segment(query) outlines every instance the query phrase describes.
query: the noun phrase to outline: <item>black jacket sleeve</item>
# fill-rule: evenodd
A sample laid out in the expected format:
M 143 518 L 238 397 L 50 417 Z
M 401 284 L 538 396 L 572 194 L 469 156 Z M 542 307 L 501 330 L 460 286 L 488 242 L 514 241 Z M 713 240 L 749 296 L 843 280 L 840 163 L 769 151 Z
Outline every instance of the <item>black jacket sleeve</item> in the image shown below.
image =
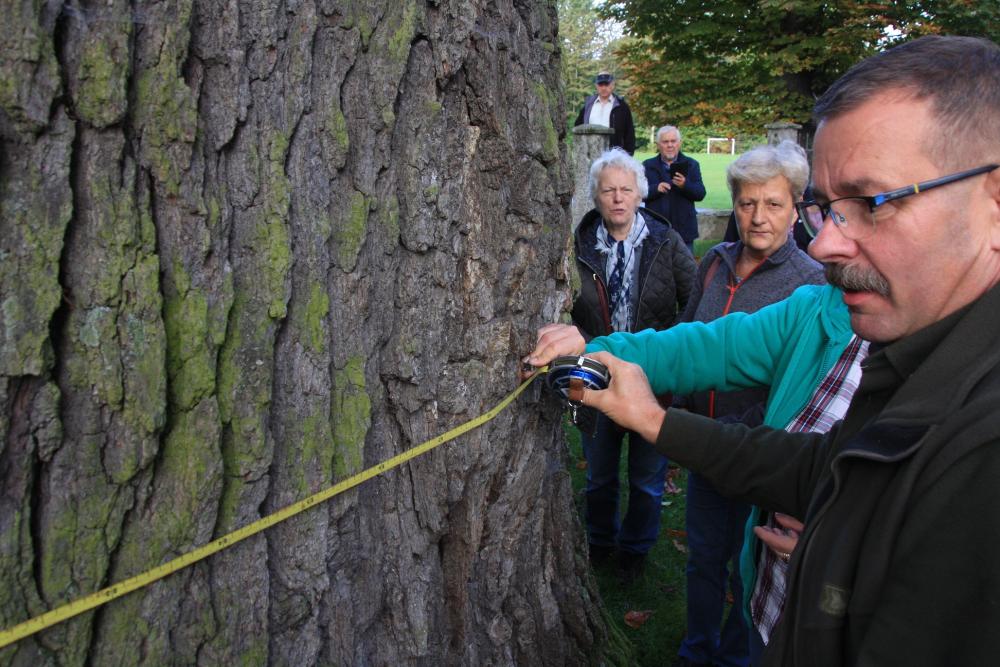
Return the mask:
M 629 107 L 623 100 L 621 105 L 622 109 L 622 146 L 629 155 L 633 155 L 635 150 L 635 130 L 632 115 Z
M 827 434 L 805 433 L 791 433 L 763 426 L 751 429 L 742 424 L 724 424 L 712 419 L 684 411 L 668 410 L 654 447 L 661 453 L 685 467 L 705 476 L 722 495 L 798 517 L 805 517 L 817 484 L 829 466 L 828 456 L 838 425 Z
M 695 284 L 698 268 L 690 251 L 679 234 L 671 228 L 670 233 L 674 238 L 672 259 L 678 309 L 678 317 L 686 311 L 689 301 L 696 286 Z

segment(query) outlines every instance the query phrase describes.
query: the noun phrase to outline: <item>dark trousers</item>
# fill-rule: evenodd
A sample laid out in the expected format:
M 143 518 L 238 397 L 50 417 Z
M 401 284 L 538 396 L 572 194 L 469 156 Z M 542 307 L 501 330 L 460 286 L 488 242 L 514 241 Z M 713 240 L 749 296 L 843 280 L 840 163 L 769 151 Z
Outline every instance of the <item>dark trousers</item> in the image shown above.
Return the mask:
M 586 520 L 589 542 L 595 545 L 612 547 L 616 545 L 623 551 L 635 554 L 646 554 L 657 539 L 668 459 L 657 452 L 654 447 L 633 432 L 625 431 L 600 414 L 595 435 L 582 437 L 584 452 L 588 463 L 586 491 Z M 629 492 L 627 509 L 623 520 L 619 523 L 619 467 L 622 443 L 628 432 L 628 468 Z
M 739 573 L 739 557 L 742 546 L 744 526 L 750 511 L 750 505 L 729 500 L 719 494 L 707 480 L 693 472 L 688 475 L 686 522 L 688 548 L 687 577 L 687 634 L 678 651 L 679 655 L 697 663 L 745 667 L 749 661 L 749 640 L 747 624 L 742 612 L 742 585 Z M 727 582 L 735 602 L 724 620 Z

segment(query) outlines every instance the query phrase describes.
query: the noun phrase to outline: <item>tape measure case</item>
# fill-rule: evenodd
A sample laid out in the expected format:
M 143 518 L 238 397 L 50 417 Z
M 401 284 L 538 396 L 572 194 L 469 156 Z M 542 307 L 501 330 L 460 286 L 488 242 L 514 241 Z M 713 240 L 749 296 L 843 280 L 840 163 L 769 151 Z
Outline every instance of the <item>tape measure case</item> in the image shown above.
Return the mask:
M 606 389 L 610 381 L 610 372 L 605 365 L 595 360 L 582 356 L 563 356 L 555 358 L 550 364 L 547 379 L 548 386 L 557 392 L 564 399 L 569 400 L 569 394 L 570 382 L 575 378 L 580 380 L 585 388 L 593 390 L 601 390 Z

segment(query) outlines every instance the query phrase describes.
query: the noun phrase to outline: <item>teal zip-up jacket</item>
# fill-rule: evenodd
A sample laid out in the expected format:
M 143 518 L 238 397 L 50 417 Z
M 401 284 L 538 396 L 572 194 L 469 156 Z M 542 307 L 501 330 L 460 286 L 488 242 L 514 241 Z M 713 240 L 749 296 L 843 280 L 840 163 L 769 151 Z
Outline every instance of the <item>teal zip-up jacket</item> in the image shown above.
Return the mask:
M 708 323 L 694 322 L 680 324 L 663 331 L 646 330 L 632 334 L 618 333 L 593 339 L 586 345 L 586 352 L 606 351 L 643 368 L 656 396 L 669 392 L 683 394 L 710 389 L 724 391 L 770 385 L 763 425 L 783 429 L 806 405 L 818 385 L 838 359 L 853 335 L 848 312 L 839 289 L 829 285 L 807 285 L 797 289 L 786 299 L 751 313 L 733 313 Z M 741 560 L 741 574 L 744 584 L 744 613 L 748 616 L 748 604 L 754 588 L 759 543 L 752 529 L 760 520 L 760 508 L 754 507 L 748 520 Z

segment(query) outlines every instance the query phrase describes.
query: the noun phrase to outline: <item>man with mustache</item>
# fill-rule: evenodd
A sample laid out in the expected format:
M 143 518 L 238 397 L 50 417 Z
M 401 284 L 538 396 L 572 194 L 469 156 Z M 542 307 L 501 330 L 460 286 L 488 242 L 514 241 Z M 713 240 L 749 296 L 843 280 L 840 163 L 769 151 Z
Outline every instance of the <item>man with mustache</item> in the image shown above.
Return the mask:
M 584 391 L 580 399 L 653 443 L 667 455 L 710 478 L 725 493 L 805 519 L 805 530 L 791 560 L 785 612 L 764 655 L 763 664 L 993 664 L 1000 648 L 1000 472 L 1000 287 L 1000 48 L 985 39 L 934 36 L 912 41 L 867 59 L 847 72 L 817 101 L 813 175 L 814 200 L 798 205 L 801 220 L 816 234 L 810 253 L 831 268 L 830 279 L 841 286 L 853 331 L 872 342 L 859 387 L 842 422 L 824 436 L 719 424 L 658 405 L 641 366 L 600 351 L 592 356 L 610 367 L 612 379 L 606 391 Z

